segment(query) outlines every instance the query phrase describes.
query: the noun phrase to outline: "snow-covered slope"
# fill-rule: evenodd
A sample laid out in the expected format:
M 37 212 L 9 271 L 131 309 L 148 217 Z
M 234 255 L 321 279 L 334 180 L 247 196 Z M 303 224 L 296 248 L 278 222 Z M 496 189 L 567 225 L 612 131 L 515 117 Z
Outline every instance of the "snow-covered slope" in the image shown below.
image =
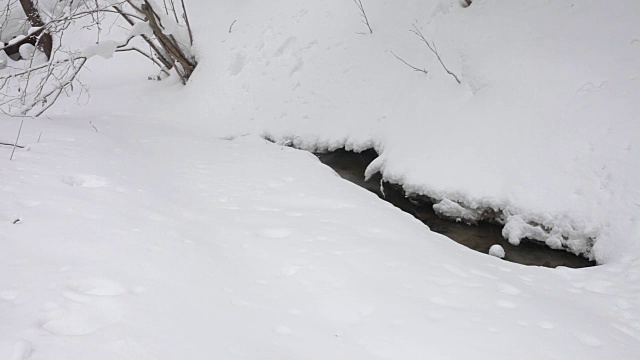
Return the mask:
M 407 191 L 455 201 L 469 208 L 494 208 L 513 229 L 505 232 L 516 243 L 528 230 L 553 243 L 559 240 L 576 252 L 588 252 L 593 239 L 597 239 L 593 255 L 602 263 L 619 257 L 638 242 L 640 151 L 638 142 L 640 105 L 637 100 L 640 88 L 640 4 L 634 1 L 537 1 L 477 0 L 466 9 L 456 0 L 363 2 L 374 32 L 367 35 L 354 2 L 341 0 L 309 1 L 244 1 L 192 2 L 201 65 L 183 99 L 185 111 L 228 136 L 252 131 L 305 149 L 318 150 L 342 147 L 360 149 L 375 147 L 382 156 L 371 170 L 380 170 L 388 180 L 404 184 Z M 435 45 L 445 65 L 463 81 L 460 85 L 445 72 L 434 55 L 411 30 L 414 25 Z M 428 70 L 428 74 L 414 71 L 395 58 L 392 52 L 414 66 Z M 543 225 L 538 229 L 525 228 L 522 224 Z
M 95 88 L 93 106 L 25 123 L 20 139 L 29 149 L 17 150 L 12 161 L 7 160 L 12 148 L 0 147 L 2 199 L 0 209 L 0 359 L 215 359 L 464 359 L 468 358 L 517 359 L 633 359 L 640 350 L 640 313 L 637 300 L 640 293 L 640 264 L 638 260 L 579 270 L 526 267 L 469 250 L 429 230 L 418 221 L 366 191 L 343 180 L 309 153 L 272 144 L 254 135 L 231 140 L 212 139 L 212 134 L 183 126 L 178 117 L 169 123 L 152 116 L 137 116 L 121 109 L 134 108 L 131 92 L 153 94 L 154 82 L 133 88 L 111 83 L 106 94 Z M 2 118 L 1 134 L 15 133 L 19 121 Z M 114 111 L 98 106 L 108 94 L 122 107 Z

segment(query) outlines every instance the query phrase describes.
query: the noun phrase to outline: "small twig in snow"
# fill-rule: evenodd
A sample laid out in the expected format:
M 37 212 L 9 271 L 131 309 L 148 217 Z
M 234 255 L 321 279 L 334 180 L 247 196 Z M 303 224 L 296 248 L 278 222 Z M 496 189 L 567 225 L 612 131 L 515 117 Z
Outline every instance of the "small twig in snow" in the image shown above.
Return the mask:
M 372 34 L 372 29 L 369 22 L 368 18 L 365 11 L 361 0 L 353 0 L 354 2 L 358 7 L 360 11 L 360 14 L 362 18 L 361 20 L 368 28 L 371 34 Z
M 0 145 L 9 146 L 14 147 L 14 146 L 22 149 L 23 148 L 25 147 L 23 146 L 17 145 L 12 143 L 8 143 L 0 142 Z
M 422 72 L 426 74 L 429 72 L 425 69 L 421 69 L 414 66 L 408 63 L 404 60 L 391 51 L 391 54 L 406 65 L 415 71 Z
M 17 143 L 18 143 L 21 131 L 23 125 L 24 119 L 22 119 L 21 122 L 18 133 L 16 139 L 15 143 L 14 143 L 12 152 L 10 157 L 10 161 L 12 160 L 16 147 L 18 147 Z
M 93 127 L 97 134 L 98 132 L 99 134 L 99 132 L 96 126 L 92 124 L 92 123 L 90 120 L 90 125 Z
M 237 20 L 234 20 L 231 24 L 229 28 L 229 31 L 227 32 L 231 33 L 232 32 L 232 28 L 234 24 L 235 24 Z
M 457 76 L 446 67 L 441 58 L 438 52 L 434 42 L 430 44 L 425 37 L 417 27 L 415 24 L 413 26 L 414 30 L 409 30 L 413 33 L 419 37 L 427 46 L 430 50 L 437 58 L 440 63 L 446 72 L 454 78 L 458 84 L 461 84 L 461 82 Z
M 37 140 L 37 143 L 39 143 L 42 135 L 42 131 L 41 131 Z

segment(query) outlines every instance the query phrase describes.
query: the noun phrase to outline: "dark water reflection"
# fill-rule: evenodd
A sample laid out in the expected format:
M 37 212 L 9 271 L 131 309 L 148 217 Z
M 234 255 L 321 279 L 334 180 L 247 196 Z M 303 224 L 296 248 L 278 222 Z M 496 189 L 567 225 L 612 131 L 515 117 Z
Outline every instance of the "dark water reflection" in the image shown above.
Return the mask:
M 318 154 L 319 159 L 325 164 L 331 167 L 343 178 L 375 193 L 380 197 L 406 212 L 410 213 L 428 226 L 433 231 L 445 235 L 460 244 L 472 249 L 486 254 L 492 245 L 499 244 L 505 249 L 506 255 L 505 260 L 521 264 L 551 267 L 563 266 L 575 268 L 594 266 L 594 262 L 562 250 L 555 250 L 539 243 L 523 240 L 519 246 L 514 246 L 501 236 L 502 226 L 489 223 L 481 223 L 477 225 L 468 225 L 440 218 L 432 208 L 432 204 L 423 199 L 411 201 L 407 199 L 399 186 L 383 183 L 384 197 L 381 190 L 381 177 L 378 173 L 368 181 L 364 181 L 364 173 L 367 166 L 378 156 L 374 150 L 368 150 L 361 153 L 356 153 L 343 150 L 339 150 L 330 153 Z

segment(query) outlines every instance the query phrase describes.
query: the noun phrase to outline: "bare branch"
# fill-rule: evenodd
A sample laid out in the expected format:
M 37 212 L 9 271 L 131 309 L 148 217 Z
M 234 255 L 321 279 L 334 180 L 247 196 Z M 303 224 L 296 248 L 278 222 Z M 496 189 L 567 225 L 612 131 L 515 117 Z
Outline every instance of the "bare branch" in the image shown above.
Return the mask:
M 160 67 L 161 71 L 168 75 L 169 75 L 169 73 L 166 68 L 149 54 L 135 47 L 132 47 L 128 48 L 120 48 L 115 51 L 118 52 L 126 52 L 133 51 L 138 53 L 146 57 L 156 64 L 159 68 Z
M 24 119 L 22 119 L 21 122 L 18 132 L 17 137 L 13 146 L 13 149 L 11 153 L 10 158 L 9 160 L 11 161 L 14 155 L 16 147 L 17 147 L 17 143 L 18 143 L 21 131 L 24 121 Z
M 231 33 L 233 25 L 235 24 L 237 20 L 234 20 L 231 24 L 229 28 L 229 33 Z
M 190 41 L 190 45 L 193 45 L 193 35 L 191 26 L 189 20 L 184 2 L 184 0 L 181 0 L 181 2 L 183 13 L 184 19 L 188 30 Z
M 147 0 L 145 1 L 141 8 L 143 12 L 146 16 L 153 31 L 155 36 L 158 40 L 165 51 L 181 65 L 181 71 L 178 71 L 182 79 L 185 84 L 195 68 L 196 64 L 191 62 L 180 48 L 178 44 L 175 40 L 175 38 L 167 36 L 162 30 L 162 25 L 158 22 L 157 15 Z
M 25 147 L 23 146 L 17 145 L 17 143 L 10 143 L 0 142 L 0 146 L 9 146 L 14 147 L 21 148 L 21 149 Z
M 418 68 L 408 63 L 404 60 L 398 56 L 392 51 L 391 50 L 391 54 L 406 65 L 415 71 L 422 72 L 426 74 L 429 72 L 427 70 Z
M 87 61 L 87 57 L 78 58 L 79 64 L 71 73 L 71 75 L 54 89 L 48 92 L 34 100 L 31 104 L 29 104 L 27 109 L 23 110 L 23 114 L 25 114 L 39 103 L 46 105 L 33 117 L 37 117 L 41 115 L 53 105 L 57 100 L 61 94 L 61 93 L 66 91 L 68 87 L 71 87 L 79 72 Z
M 162 63 L 166 69 L 170 70 L 173 66 L 173 63 L 168 59 L 167 59 L 157 46 L 149 37 L 145 35 L 140 35 L 149 45 L 153 51 Z M 114 6 L 119 15 L 123 17 L 132 27 L 135 23 L 128 14 L 124 13 L 118 6 Z
M 427 46 L 431 52 L 435 55 L 442 66 L 446 72 L 454 78 L 458 84 L 461 84 L 461 82 L 457 76 L 446 67 L 439 54 L 435 45 L 435 43 L 430 44 L 428 41 L 415 24 L 413 26 L 414 30 L 409 30 L 413 33 L 419 37 Z
M 365 11 L 361 0 L 353 0 L 354 2 L 358 7 L 360 11 L 360 14 L 362 18 L 361 21 L 366 25 L 372 35 L 372 31 L 373 32 L 371 27 L 367 16 Z

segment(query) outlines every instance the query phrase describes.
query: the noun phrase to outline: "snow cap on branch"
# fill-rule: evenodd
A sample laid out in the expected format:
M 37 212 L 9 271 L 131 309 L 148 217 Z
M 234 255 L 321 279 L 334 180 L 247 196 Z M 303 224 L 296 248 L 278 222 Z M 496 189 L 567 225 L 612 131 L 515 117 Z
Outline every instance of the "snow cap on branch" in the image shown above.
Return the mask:
M 120 44 L 119 42 L 112 40 L 106 40 L 97 44 L 87 47 L 82 50 L 82 57 L 90 58 L 97 55 L 107 59 L 111 58 L 117 49 Z

